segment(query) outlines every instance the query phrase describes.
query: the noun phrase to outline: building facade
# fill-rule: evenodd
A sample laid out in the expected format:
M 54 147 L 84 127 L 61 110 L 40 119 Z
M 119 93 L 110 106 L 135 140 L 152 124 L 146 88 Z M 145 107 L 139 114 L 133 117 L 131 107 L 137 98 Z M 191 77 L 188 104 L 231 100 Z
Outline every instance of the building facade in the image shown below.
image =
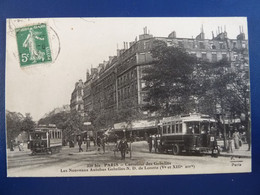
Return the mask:
M 70 106 L 71 111 L 84 112 L 84 108 L 83 95 L 83 87 L 84 85 L 82 80 L 79 80 L 79 81 L 75 83 L 75 87 L 71 95 Z
M 202 26 L 201 33 L 195 38 L 178 38 L 175 31 L 171 32 L 168 37 L 155 37 L 147 32 L 147 28 L 144 28 L 144 34 L 140 35 L 138 40 L 128 43 L 124 42 L 124 48 L 117 51 L 117 56 L 109 56 L 109 60 L 99 64 L 97 68 L 91 68 L 90 73 L 87 70 L 86 83 L 77 84 L 72 94 L 71 107 L 73 109 L 81 108 L 82 104 L 78 104 L 77 98 L 79 86 L 83 86 L 84 95 L 82 96 L 84 104 L 84 110 L 86 113 L 93 111 L 96 113 L 113 112 L 128 105 L 135 107 L 145 104 L 145 96 L 146 92 L 144 91 L 145 83 L 142 79 L 144 74 L 143 71 L 145 67 L 153 65 L 155 61 L 152 57 L 151 50 L 154 46 L 155 40 L 159 40 L 165 42 L 169 46 L 174 46 L 184 48 L 187 52 L 205 60 L 212 62 L 215 62 L 224 58 L 228 59 L 231 63 L 231 70 L 235 70 L 240 69 L 244 71 L 249 71 L 248 64 L 248 42 L 245 38 L 242 28 L 240 28 L 240 32 L 236 39 L 229 39 L 225 30 L 223 31 L 218 29 L 216 36 L 212 33 L 212 39 L 205 39 L 205 35 Z

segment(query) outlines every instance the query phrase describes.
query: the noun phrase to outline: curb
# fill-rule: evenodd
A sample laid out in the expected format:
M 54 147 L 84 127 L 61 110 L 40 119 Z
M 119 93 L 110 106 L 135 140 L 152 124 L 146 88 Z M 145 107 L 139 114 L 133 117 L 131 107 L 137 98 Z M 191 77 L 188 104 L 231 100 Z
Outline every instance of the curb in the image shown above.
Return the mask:
M 244 158 L 251 158 L 251 156 L 245 155 L 241 154 L 243 155 L 237 154 L 231 154 L 233 153 L 227 154 L 221 154 L 220 152 L 219 156 L 227 157 L 231 157 Z

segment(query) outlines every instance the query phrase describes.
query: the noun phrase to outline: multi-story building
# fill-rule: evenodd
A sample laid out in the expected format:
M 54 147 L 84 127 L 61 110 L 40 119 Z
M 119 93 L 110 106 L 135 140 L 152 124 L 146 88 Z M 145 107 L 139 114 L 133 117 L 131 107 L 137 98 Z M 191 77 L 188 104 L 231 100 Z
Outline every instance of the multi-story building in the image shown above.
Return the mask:
M 79 81 L 75 83 L 75 87 L 71 95 L 70 106 L 71 111 L 75 111 L 82 112 L 84 111 L 83 92 L 83 87 L 84 85 L 82 80 L 79 80 Z
M 87 78 L 84 87 L 84 108 L 86 113 L 92 110 L 98 113 L 103 112 L 111 112 L 121 108 L 126 105 L 137 106 L 145 103 L 145 96 L 146 92 L 144 91 L 145 83 L 142 79 L 143 75 L 143 69 L 146 67 L 154 64 L 154 60 L 151 54 L 151 50 L 154 46 L 154 40 L 160 40 L 164 42 L 169 46 L 176 46 L 184 48 L 189 53 L 194 55 L 199 58 L 213 62 L 226 58 L 232 62 L 232 68 L 235 69 L 239 68 L 241 69 L 248 70 L 248 63 L 241 63 L 241 59 L 248 59 L 248 43 L 242 30 L 240 27 L 240 33 L 237 37 L 237 39 L 228 39 L 226 30 L 219 29 L 215 37 L 212 32 L 212 39 L 205 39 L 205 35 L 202 28 L 200 34 L 194 38 L 178 38 L 175 31 L 171 32 L 168 37 L 154 37 L 148 33 L 146 28 L 144 28 L 144 34 L 140 35 L 138 40 L 128 43 L 124 42 L 124 49 L 117 50 L 117 56 L 109 57 L 109 61 L 104 61 L 96 68 L 91 68 L 91 74 L 87 73 Z

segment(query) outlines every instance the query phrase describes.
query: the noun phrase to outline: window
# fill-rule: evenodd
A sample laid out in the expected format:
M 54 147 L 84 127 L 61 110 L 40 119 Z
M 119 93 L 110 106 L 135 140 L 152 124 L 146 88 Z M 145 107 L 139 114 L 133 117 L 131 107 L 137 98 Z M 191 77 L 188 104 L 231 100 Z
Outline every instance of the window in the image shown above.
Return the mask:
M 178 46 L 180 47 L 184 47 L 183 42 L 182 41 L 178 41 Z
M 220 49 L 225 49 L 225 44 L 221 42 L 219 43 Z
M 175 123 L 173 123 L 172 126 L 172 133 L 176 133 L 175 127 Z
M 222 59 L 227 59 L 227 54 L 225 53 L 222 54 Z
M 217 54 L 216 53 L 212 53 L 212 62 L 217 62 Z
M 186 124 L 187 134 L 198 134 L 199 132 L 199 122 L 187 122 Z
M 175 127 L 176 125 L 176 133 L 179 133 L 179 123 L 177 121 Z
M 47 138 L 47 134 L 45 133 L 43 133 L 42 136 L 43 139 L 46 139 Z
M 139 62 L 137 63 L 144 63 L 146 61 L 145 54 L 146 53 L 140 53 L 138 57 L 139 57 Z
M 167 125 L 167 133 L 170 134 L 171 132 L 170 125 Z
M 202 59 L 205 60 L 207 59 L 207 54 L 206 53 L 202 53 Z
M 205 46 L 203 42 L 199 42 L 199 45 L 200 49 L 205 49 Z
M 166 134 L 166 126 L 163 126 L 163 134 Z
M 212 49 L 216 49 L 216 46 L 214 45 L 212 45 Z

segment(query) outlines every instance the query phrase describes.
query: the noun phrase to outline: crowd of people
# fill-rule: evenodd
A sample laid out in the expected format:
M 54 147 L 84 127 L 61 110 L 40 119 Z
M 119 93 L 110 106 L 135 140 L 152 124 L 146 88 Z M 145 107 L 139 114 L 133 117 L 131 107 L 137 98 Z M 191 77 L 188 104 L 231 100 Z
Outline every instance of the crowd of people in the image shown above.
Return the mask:
M 10 143 L 10 151 L 14 151 L 15 146 L 17 146 L 19 151 L 24 151 L 24 143 L 21 141 L 16 142 L 15 140 L 11 140 Z
M 149 151 L 151 153 L 153 148 L 154 148 L 154 152 L 157 153 L 159 149 L 160 139 L 160 134 L 155 134 L 157 135 L 151 135 L 148 137 L 148 141 Z
M 97 151 L 97 154 L 105 154 L 106 150 L 106 145 L 108 145 L 107 138 L 105 135 L 99 135 L 101 136 L 97 136 L 96 139 L 92 139 L 93 143 L 93 149 Z M 121 155 L 121 159 L 125 159 L 127 152 L 128 154 L 129 148 L 128 143 L 126 138 L 123 137 L 122 139 L 115 139 L 114 144 L 114 152 L 115 152 L 119 151 Z M 79 150 L 79 152 L 83 152 L 82 144 L 85 143 L 86 145 L 86 152 L 90 151 L 91 149 L 91 140 L 89 136 L 88 136 L 84 138 L 83 137 L 79 135 L 78 137 L 77 135 L 77 142 Z M 71 148 L 72 147 L 74 146 L 74 143 L 71 139 L 70 144 Z M 73 143 L 73 146 L 72 145 Z

